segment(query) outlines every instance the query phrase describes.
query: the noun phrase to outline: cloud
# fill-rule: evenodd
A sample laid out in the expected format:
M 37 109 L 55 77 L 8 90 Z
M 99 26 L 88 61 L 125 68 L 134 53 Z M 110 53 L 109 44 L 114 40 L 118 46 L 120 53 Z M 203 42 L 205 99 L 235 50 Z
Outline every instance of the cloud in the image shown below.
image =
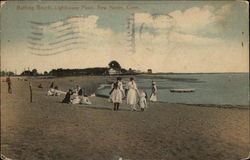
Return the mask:
M 176 30 L 184 32 L 190 32 L 197 31 L 202 29 L 206 26 L 211 23 L 214 23 L 211 21 L 211 17 L 213 17 L 213 14 L 208 10 L 207 9 L 194 7 L 194 8 L 187 9 L 187 10 L 183 12 L 179 10 L 172 12 L 168 15 L 172 16 L 176 23 L 175 24 Z
M 152 24 L 153 23 L 153 19 L 151 15 L 152 14 L 144 13 L 135 13 L 135 22 L 138 23 Z
M 183 11 L 179 10 L 176 10 L 165 15 L 158 15 L 154 16 L 150 14 L 146 13 L 136 13 L 135 16 L 135 21 L 138 25 L 143 23 L 158 30 L 161 29 L 165 29 L 174 28 L 175 31 L 187 33 L 194 33 L 203 31 L 204 32 L 217 32 L 219 28 L 218 28 L 221 21 L 223 21 L 231 10 L 232 6 L 227 4 L 219 8 L 214 8 L 216 7 L 206 5 L 206 6 L 200 8 L 196 7 L 194 7 L 187 9 Z
M 221 39 L 217 38 L 210 38 L 194 35 L 187 34 L 183 34 L 176 32 L 171 32 L 170 36 L 169 36 L 171 41 L 175 41 L 177 43 L 195 44 L 198 45 L 217 45 L 223 43 L 223 41 Z
M 168 28 L 173 26 L 173 20 L 170 16 L 166 15 L 162 15 L 152 16 L 151 14 L 145 13 L 136 13 L 135 16 L 135 23 L 139 24 L 143 24 L 143 23 L 151 27 L 158 28 Z

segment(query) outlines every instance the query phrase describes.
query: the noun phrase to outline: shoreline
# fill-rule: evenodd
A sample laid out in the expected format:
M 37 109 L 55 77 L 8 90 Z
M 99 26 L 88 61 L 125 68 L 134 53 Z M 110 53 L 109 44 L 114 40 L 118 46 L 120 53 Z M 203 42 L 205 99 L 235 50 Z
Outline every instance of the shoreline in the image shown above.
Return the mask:
M 172 104 L 176 105 L 174 104 L 179 105 L 177 104 L 188 106 L 204 107 L 213 108 L 231 109 L 238 109 L 249 110 L 250 108 L 250 106 L 244 105 L 224 105 L 208 104 L 194 104 L 180 103 L 176 103 L 164 102 L 160 101 L 154 102 L 146 101 L 149 103 L 153 103 L 168 104 Z M 105 99 L 109 98 L 109 96 L 98 94 L 95 93 L 96 97 L 105 98 Z
M 250 109 L 250 105 L 239 105 L 223 104 L 196 104 L 180 103 L 165 102 L 163 101 L 158 101 L 154 103 L 160 103 L 175 104 L 179 104 L 189 106 L 205 107 L 216 108 L 234 109 L 245 109 L 249 110 Z M 94 95 L 95 93 L 96 97 L 106 98 L 110 98 L 109 97 L 108 95 L 100 94 L 96 92 L 95 91 Z M 147 102 L 150 102 L 148 99 Z M 100 90 L 103 89 L 102 87 Z M 99 89 L 95 90 L 97 91 Z

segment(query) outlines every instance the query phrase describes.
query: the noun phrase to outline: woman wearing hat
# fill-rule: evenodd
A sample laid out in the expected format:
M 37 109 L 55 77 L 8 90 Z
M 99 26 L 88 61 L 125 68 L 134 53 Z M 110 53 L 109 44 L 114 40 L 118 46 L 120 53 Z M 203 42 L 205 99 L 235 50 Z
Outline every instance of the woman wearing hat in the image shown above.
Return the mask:
M 138 92 L 137 85 L 134 80 L 135 79 L 131 77 L 130 79 L 130 83 L 129 81 L 127 87 L 128 88 L 127 99 L 127 103 L 131 108 L 132 111 L 135 111 L 136 110 L 137 98 Z
M 155 102 L 157 101 L 157 94 L 156 96 L 157 90 L 156 84 L 153 80 L 152 83 L 152 92 L 150 97 L 150 101 Z

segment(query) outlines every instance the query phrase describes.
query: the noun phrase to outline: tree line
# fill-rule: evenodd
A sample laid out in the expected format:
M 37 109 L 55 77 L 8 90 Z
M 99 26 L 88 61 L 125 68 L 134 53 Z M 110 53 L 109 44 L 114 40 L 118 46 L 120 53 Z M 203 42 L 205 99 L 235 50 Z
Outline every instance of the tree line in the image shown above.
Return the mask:
M 112 69 L 116 71 L 120 74 L 136 74 L 134 70 L 128 69 L 130 70 L 127 70 L 121 67 L 121 65 L 116 61 L 111 61 L 108 65 L 108 67 L 99 67 L 80 69 L 65 69 L 61 68 L 57 69 L 52 69 L 52 70 L 48 72 L 46 71 L 42 73 L 39 73 L 37 69 L 27 70 L 24 71 L 19 75 L 24 76 L 54 76 L 58 77 L 63 76 L 73 76 L 92 75 L 109 75 L 109 70 Z M 8 75 L 12 76 L 15 74 L 12 72 L 7 72 L 10 74 L 4 73 L 2 75 L 3 70 L 1 73 L 1 76 L 5 76 Z

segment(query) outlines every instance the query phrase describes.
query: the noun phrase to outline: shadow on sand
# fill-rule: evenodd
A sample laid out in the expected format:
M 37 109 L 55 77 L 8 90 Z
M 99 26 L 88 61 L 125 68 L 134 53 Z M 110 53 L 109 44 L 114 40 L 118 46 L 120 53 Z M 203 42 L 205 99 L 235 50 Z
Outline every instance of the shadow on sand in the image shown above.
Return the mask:
M 106 110 L 113 111 L 113 107 L 100 107 L 90 106 L 86 106 L 86 108 L 94 109 L 101 110 Z M 126 112 L 130 112 L 130 110 L 128 109 L 126 109 L 122 108 L 124 109 L 120 109 L 115 112 L 119 112 L 124 111 Z

